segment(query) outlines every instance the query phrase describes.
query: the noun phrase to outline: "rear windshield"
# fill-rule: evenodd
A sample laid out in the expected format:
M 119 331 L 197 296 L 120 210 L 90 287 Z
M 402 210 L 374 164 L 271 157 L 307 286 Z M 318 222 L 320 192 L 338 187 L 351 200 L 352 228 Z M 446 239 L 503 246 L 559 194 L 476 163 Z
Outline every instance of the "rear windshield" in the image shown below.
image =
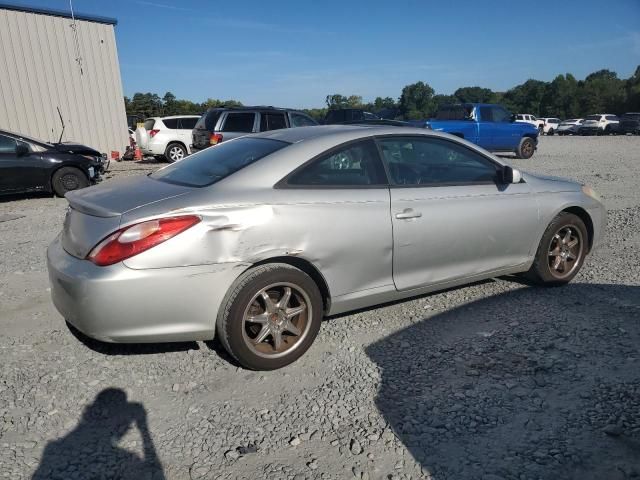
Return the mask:
M 446 105 L 441 107 L 440 107 L 436 114 L 436 120 L 464 120 L 470 118 L 473 106 L 468 105 Z
M 144 123 L 144 128 L 149 131 L 153 129 L 155 123 L 155 119 L 146 119 Z
M 208 131 L 213 132 L 220 116 L 222 112 L 221 110 L 210 110 L 200 117 L 200 118 L 195 125 L 194 129 L 203 129 Z
M 201 151 L 180 161 L 158 170 L 150 175 L 151 178 L 169 183 L 193 187 L 202 187 L 211 185 L 272 153 L 286 147 L 288 143 L 276 140 L 259 138 L 241 138 L 228 141 Z

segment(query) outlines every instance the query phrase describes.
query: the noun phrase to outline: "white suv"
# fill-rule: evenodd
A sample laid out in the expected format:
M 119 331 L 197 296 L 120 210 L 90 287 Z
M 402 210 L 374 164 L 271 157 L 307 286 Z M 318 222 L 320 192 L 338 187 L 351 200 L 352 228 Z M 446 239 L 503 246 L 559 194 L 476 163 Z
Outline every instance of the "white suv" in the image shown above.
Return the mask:
M 619 125 L 619 119 L 616 115 L 608 114 L 596 114 L 587 116 L 581 126 L 579 127 L 578 132 L 581 135 L 590 135 L 613 134 L 617 133 Z
M 144 125 L 136 130 L 136 142 L 143 154 L 158 157 L 163 157 L 170 162 L 174 162 L 182 159 L 191 153 L 189 146 L 191 142 L 192 131 L 200 117 L 193 115 L 181 115 L 183 116 L 152 117 L 145 120 Z
M 554 135 L 558 129 L 558 127 L 561 122 L 561 120 L 557 118 L 550 118 L 546 117 L 538 119 L 538 120 L 542 121 L 543 133 L 547 135 Z
M 537 119 L 534 115 L 528 114 L 519 114 L 515 115 L 515 121 L 518 122 L 525 123 L 529 123 L 535 126 L 541 131 L 542 128 L 544 123 L 542 120 Z

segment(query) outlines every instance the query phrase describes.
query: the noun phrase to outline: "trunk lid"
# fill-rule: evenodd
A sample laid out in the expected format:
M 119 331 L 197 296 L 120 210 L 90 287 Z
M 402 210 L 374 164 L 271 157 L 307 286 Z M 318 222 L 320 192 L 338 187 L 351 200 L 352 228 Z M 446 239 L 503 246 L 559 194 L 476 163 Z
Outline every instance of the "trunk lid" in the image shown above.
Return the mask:
M 61 240 L 63 248 L 70 254 L 78 258 L 85 258 L 94 246 L 111 233 L 120 227 L 122 215 L 142 207 L 190 193 L 194 188 L 175 185 L 155 180 L 145 176 L 136 176 L 108 182 L 109 183 L 70 192 L 65 196 L 69 203 L 69 207 L 65 220 Z

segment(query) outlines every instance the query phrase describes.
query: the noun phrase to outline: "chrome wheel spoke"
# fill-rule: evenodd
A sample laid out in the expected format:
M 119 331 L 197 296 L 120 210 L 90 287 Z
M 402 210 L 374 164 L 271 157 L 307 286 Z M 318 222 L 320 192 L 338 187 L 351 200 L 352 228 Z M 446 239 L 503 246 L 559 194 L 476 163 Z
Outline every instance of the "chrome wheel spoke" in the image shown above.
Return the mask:
M 561 256 L 557 256 L 556 258 L 555 256 L 555 262 L 554 260 L 553 269 L 557 271 L 562 261 L 562 257 Z
M 567 245 L 571 239 L 571 229 L 569 228 L 568 227 L 567 231 L 562 240 L 563 245 Z
M 265 290 L 264 290 L 260 292 L 260 293 L 265 305 L 265 309 L 266 313 L 274 313 L 276 309 L 276 305 L 268 294 Z
M 577 255 L 572 252 L 569 252 L 567 255 L 567 259 L 571 260 L 575 260 L 577 257 Z
M 577 246 L 579 242 L 580 241 L 576 238 L 575 238 L 566 244 L 569 248 L 573 248 Z
M 281 309 L 285 309 L 287 306 L 290 300 L 291 296 L 291 288 L 289 287 L 284 287 L 284 292 L 277 304 L 277 308 Z
M 257 336 L 251 340 L 254 345 L 261 343 L 266 339 L 269 334 L 271 334 L 271 331 L 268 325 L 263 325 L 263 326 Z
M 272 336 L 274 343 L 274 349 L 277 351 L 281 349 L 283 341 L 281 332 L 277 331 L 272 334 Z
M 301 335 L 301 330 L 289 320 L 284 324 L 283 329 L 285 331 L 287 331 L 297 336 Z
M 549 256 L 556 257 L 560 255 L 561 253 L 560 249 L 561 248 L 557 247 L 556 248 L 550 251 L 549 252 Z
M 291 308 L 287 308 L 285 311 L 286 318 L 290 320 L 291 319 L 302 313 L 306 310 L 306 305 L 304 304 L 299 305 L 301 306 Z
M 562 267 L 562 271 L 565 272 L 567 271 L 567 258 L 565 257 L 566 258 L 562 258 L 562 263 L 561 261 Z
M 246 317 L 246 321 L 253 323 L 266 324 L 268 321 L 268 316 L 266 312 L 261 314 Z

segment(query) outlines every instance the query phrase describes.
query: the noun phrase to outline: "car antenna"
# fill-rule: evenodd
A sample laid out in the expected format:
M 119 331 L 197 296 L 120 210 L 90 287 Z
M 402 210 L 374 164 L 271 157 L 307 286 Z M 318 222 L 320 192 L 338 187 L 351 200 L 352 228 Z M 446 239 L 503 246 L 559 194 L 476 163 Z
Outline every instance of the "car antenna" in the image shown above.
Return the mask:
M 59 139 L 58 144 L 60 144 L 62 139 L 65 128 L 65 124 L 62 116 L 61 113 L 59 106 L 58 105 L 57 109 L 62 126 L 62 130 Z

